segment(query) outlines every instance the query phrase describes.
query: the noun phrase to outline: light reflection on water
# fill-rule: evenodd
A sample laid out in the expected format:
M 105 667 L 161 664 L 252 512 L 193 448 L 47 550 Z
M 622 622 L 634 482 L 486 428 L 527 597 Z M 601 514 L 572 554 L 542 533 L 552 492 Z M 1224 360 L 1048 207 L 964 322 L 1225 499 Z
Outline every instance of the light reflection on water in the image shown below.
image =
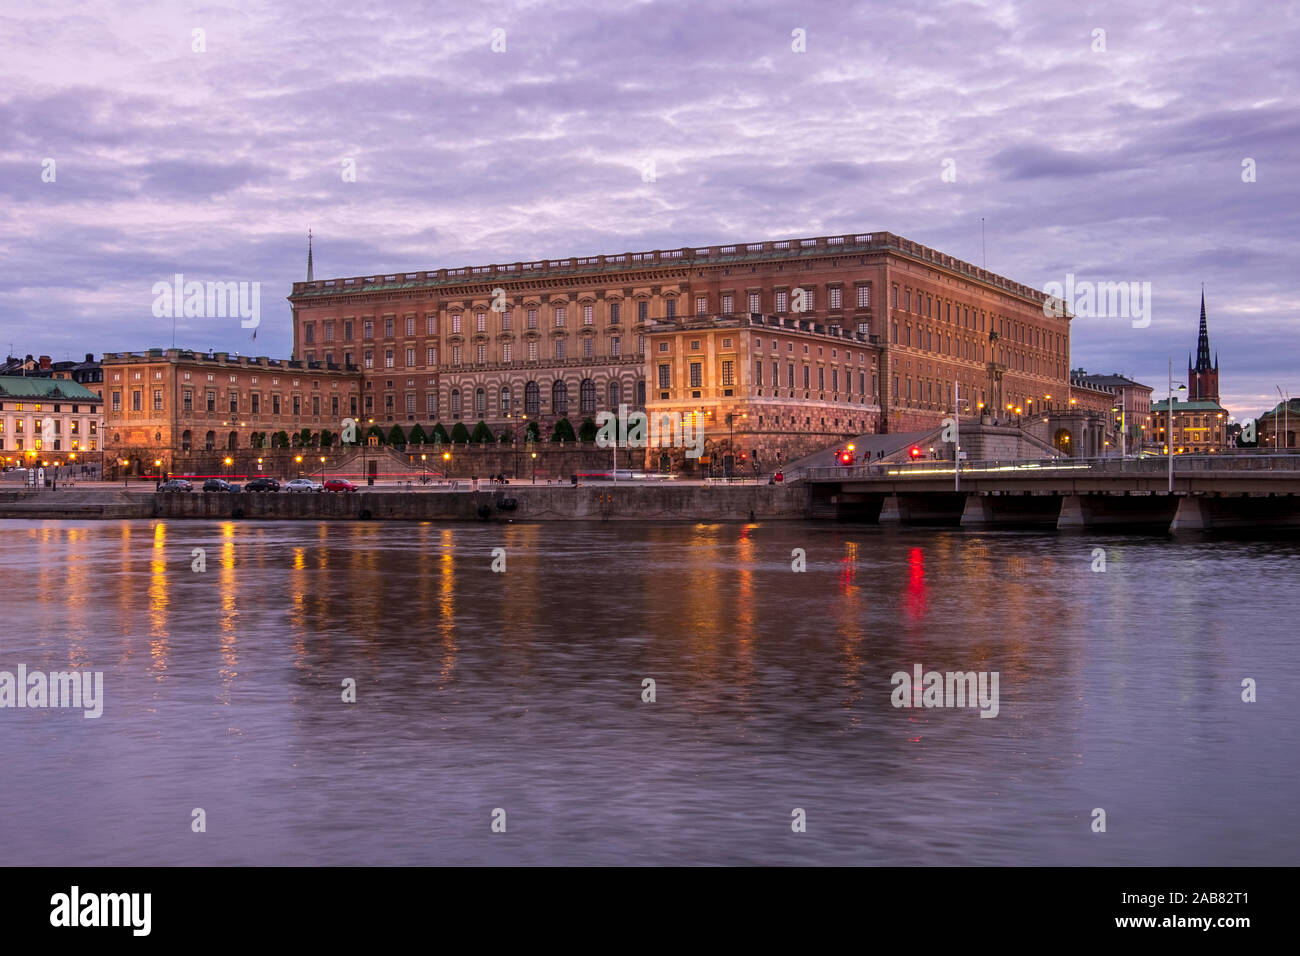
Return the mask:
M 0 566 L 8 591 L 0 670 L 88 667 L 105 671 L 105 715 L 0 709 L 0 839 L 12 864 L 617 862 L 1238 864 L 1295 863 L 1300 721 L 1295 714 L 1298 547 L 1294 542 L 937 532 L 811 524 L 519 525 L 6 522 Z M 892 708 L 890 675 L 918 663 L 935 670 L 998 670 L 1001 713 Z M 1241 678 L 1260 681 L 1259 703 L 1240 703 Z M 1107 809 L 1109 833 L 1090 833 L 1092 808 Z M 508 833 L 489 832 L 492 808 L 507 809 Z M 192 808 L 206 809 L 208 834 L 189 832 Z M 807 810 L 808 833 L 790 832 L 792 808 Z M 1091 572 L 1092 548 L 1107 548 L 1107 573 Z M 642 678 L 656 680 L 657 702 L 641 703 Z M 192 548 L 205 548 L 207 571 L 191 571 Z M 356 680 L 357 704 L 341 702 L 344 679 Z M 806 550 L 807 572 L 791 572 L 794 548 Z M 496 547 L 505 548 L 506 572 L 491 570 Z

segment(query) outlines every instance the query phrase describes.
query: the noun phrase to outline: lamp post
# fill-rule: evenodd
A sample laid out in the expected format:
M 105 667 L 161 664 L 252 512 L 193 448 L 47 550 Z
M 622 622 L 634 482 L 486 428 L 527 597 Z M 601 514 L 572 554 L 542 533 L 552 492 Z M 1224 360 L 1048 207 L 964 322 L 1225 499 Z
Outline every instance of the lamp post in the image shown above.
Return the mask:
M 531 454 L 532 464 L 532 484 L 535 485 L 536 481 L 536 466 L 537 452 L 533 451 Z
M 155 467 L 156 483 L 156 490 L 160 487 L 162 479 L 161 478 L 161 467 L 162 463 L 161 459 L 155 459 L 154 463 Z
M 297 477 L 300 478 L 302 477 L 302 468 L 303 456 L 300 454 L 295 456 L 295 461 L 298 467 L 298 473 Z
M 1168 491 L 1172 496 L 1174 471 L 1173 454 L 1173 396 L 1174 392 L 1172 380 L 1172 358 L 1168 359 L 1168 392 L 1166 413 L 1167 429 L 1168 477 Z M 1180 384 L 1177 390 L 1181 392 L 1186 391 L 1186 385 Z
M 322 465 L 322 485 L 327 475 L 326 464 L 326 456 L 320 456 L 320 461 Z
M 1121 460 L 1126 459 L 1126 410 L 1121 396 L 1120 404 L 1112 407 L 1111 412 L 1120 412 L 1121 448 Z
M 124 488 L 129 488 L 129 474 L 126 469 L 129 462 L 125 459 L 120 459 L 120 463 L 123 470 L 124 484 Z
M 423 453 L 421 454 L 422 466 L 422 485 L 427 483 L 427 454 Z

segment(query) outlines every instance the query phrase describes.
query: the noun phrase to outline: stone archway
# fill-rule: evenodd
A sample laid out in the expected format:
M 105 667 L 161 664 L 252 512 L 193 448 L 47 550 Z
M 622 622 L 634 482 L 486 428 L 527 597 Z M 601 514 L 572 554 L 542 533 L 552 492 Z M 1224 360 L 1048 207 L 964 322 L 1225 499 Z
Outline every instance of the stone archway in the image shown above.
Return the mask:
M 1063 454 L 1069 457 L 1073 457 L 1078 454 L 1076 443 L 1069 429 L 1065 428 L 1058 428 L 1053 437 L 1052 443 L 1055 448 Z

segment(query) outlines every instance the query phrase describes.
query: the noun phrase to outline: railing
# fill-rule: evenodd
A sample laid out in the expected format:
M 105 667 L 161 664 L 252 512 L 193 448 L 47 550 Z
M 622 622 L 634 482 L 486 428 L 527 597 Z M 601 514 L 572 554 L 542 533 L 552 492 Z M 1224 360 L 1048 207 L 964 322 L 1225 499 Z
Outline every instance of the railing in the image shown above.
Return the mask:
M 980 460 L 962 461 L 960 471 L 962 476 L 978 477 L 999 474 L 1050 474 L 1086 473 L 1090 475 L 1164 475 L 1170 467 L 1166 456 L 1142 458 L 1087 458 Z M 1174 460 L 1174 477 L 1180 476 L 1244 472 L 1277 472 L 1300 473 L 1300 454 L 1248 455 L 1178 456 Z M 918 461 L 891 463 L 867 463 L 854 466 L 824 466 L 807 468 L 801 476 L 811 480 L 848 480 L 865 478 L 934 477 L 953 476 L 954 470 L 952 461 L 927 459 Z

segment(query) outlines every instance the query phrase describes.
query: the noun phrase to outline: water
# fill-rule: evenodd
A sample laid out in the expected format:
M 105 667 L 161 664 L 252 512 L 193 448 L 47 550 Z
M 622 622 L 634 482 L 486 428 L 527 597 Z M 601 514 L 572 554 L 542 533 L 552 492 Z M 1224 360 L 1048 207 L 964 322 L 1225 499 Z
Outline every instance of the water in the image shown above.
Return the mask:
M 1300 542 L 904 530 L 822 524 L 710 525 L 592 524 L 492 525 L 7 521 L 0 539 L 0 578 L 6 585 L 0 670 L 103 670 L 105 714 L 96 721 L 71 710 L 0 709 L 0 841 L 8 864 L 749 863 L 918 864 L 1296 864 L 1299 724 L 1295 703 Z M 893 708 L 890 675 L 918 663 L 927 669 L 998 671 L 1000 711 Z M 1258 681 L 1258 703 L 1240 701 L 1244 677 Z M 1107 833 L 1090 832 L 1092 808 L 1106 809 Z M 793 808 L 806 811 L 807 833 L 791 832 Z M 790 571 L 794 548 L 806 550 L 807 572 Z M 206 833 L 190 831 L 194 807 L 206 811 Z M 206 572 L 190 570 L 194 547 L 206 549 Z M 491 832 L 493 809 L 506 810 L 506 833 Z M 356 680 L 357 703 L 342 702 L 342 681 Z M 505 547 L 506 573 L 491 571 L 495 547 Z M 641 701 L 644 677 L 656 680 L 656 702 Z M 1092 572 L 1095 547 L 1105 548 L 1106 573 Z

